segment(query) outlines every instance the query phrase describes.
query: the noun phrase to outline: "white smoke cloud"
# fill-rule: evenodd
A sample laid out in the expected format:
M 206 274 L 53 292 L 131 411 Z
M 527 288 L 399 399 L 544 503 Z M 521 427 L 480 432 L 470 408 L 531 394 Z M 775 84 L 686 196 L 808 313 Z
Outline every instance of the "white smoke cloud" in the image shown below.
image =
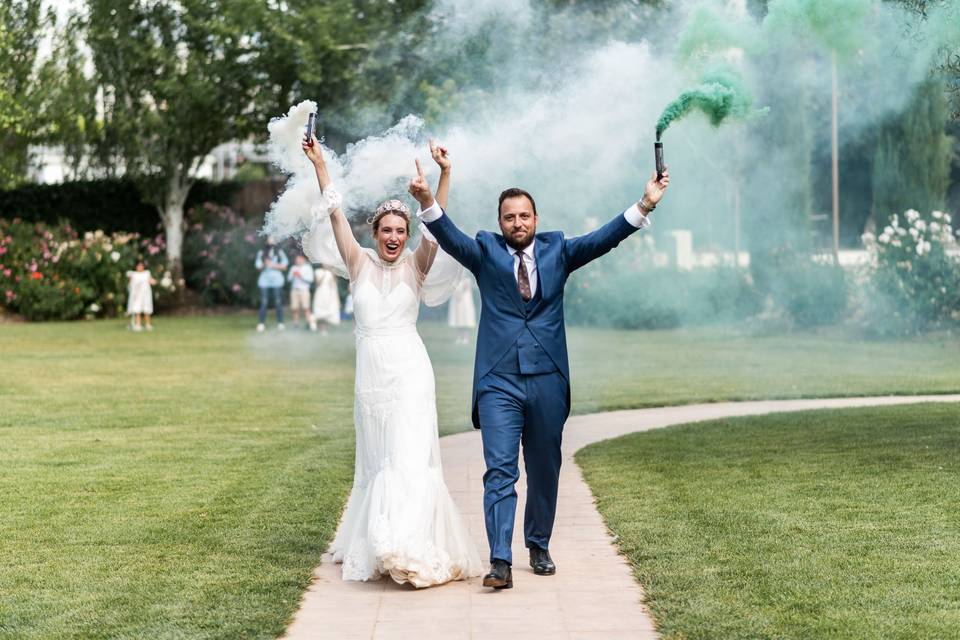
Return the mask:
M 734 30 L 749 22 L 751 38 L 762 31 L 760 23 L 746 15 L 741 2 L 685 2 L 672 7 L 669 34 L 649 32 L 637 42 L 612 41 L 589 47 L 572 39 L 569 47 L 578 54 L 559 61 L 518 51 L 516 68 L 504 67 L 497 87 L 484 93 L 482 102 L 467 103 L 445 127 L 427 127 L 419 117 L 410 114 L 390 129 L 348 147 L 340 157 L 325 149 L 348 214 L 365 217 L 383 199 L 406 196 L 406 184 L 414 172 L 414 158 L 419 158 L 435 186 L 437 173 L 425 146 L 427 137 L 437 138 L 449 146 L 454 165 L 449 213 L 467 230 L 495 227 L 497 194 L 506 187 L 521 186 L 535 194 L 544 228 L 561 228 L 572 234 L 585 230 L 587 218 L 606 219 L 638 199 L 653 168 L 654 125 L 663 107 L 693 82 L 700 63 L 677 59 L 671 46 L 656 48 L 650 42 L 675 44 L 698 7 L 712 5 L 718 20 L 728 17 Z M 700 228 L 729 245 L 729 203 L 739 178 L 730 151 L 736 146 L 740 157 L 769 157 L 768 168 L 779 166 L 781 149 L 749 134 L 748 125 L 737 124 L 715 130 L 694 114 L 671 128 L 664 139 L 674 185 L 658 216 L 658 225 Z M 845 100 L 840 120 L 846 134 L 904 108 L 913 86 L 927 75 L 932 47 L 925 39 L 901 42 L 900 50 L 876 45 L 904 32 L 902 11 L 877 2 L 871 24 L 883 26 L 884 34 L 871 33 L 844 68 L 841 86 Z M 279 166 L 293 175 L 288 188 L 268 214 L 265 230 L 280 235 L 298 234 L 307 224 L 306 205 L 320 197 L 312 171 L 298 145 L 306 114 L 317 105 L 307 100 L 270 125 L 271 150 Z M 522 31 L 535 26 L 531 5 L 527 1 L 503 3 L 492 0 L 439 0 L 432 17 L 447 28 L 439 35 L 449 47 L 496 19 Z M 825 104 L 830 90 L 827 56 L 799 48 L 791 49 L 794 60 L 790 74 L 774 81 L 802 88 L 809 95 Z M 714 51 L 719 60 L 734 61 L 752 85 L 770 81 L 764 53 L 751 44 Z M 823 110 L 809 113 L 816 145 L 829 133 Z M 566 20 L 565 33 L 577 34 L 578 13 L 552 15 L 551 20 Z M 509 81 L 514 77 L 530 78 L 531 59 L 545 81 L 534 85 Z M 938 33 L 945 27 L 931 23 L 923 28 Z M 758 153 L 743 152 L 752 144 Z

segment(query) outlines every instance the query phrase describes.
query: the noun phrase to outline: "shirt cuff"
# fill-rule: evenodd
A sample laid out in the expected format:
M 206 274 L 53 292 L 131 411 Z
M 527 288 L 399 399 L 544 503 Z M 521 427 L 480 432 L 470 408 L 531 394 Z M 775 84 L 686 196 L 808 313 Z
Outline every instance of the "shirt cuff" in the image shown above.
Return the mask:
M 650 226 L 651 222 L 648 217 L 641 212 L 637 203 L 626 210 L 623 215 L 627 222 L 638 229 L 644 229 Z
M 424 223 L 430 223 L 439 219 L 444 213 L 442 209 L 435 199 L 433 204 L 425 210 L 419 209 L 418 208 L 417 215 Z

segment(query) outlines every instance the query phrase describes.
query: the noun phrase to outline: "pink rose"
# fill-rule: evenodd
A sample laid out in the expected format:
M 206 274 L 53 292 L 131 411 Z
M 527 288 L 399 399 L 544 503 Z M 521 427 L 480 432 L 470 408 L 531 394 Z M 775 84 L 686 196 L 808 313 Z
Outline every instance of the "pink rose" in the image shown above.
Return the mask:
M 10 269 L 4 269 L 3 271 L 4 277 L 5 277 L 9 278 L 12 274 L 12 270 Z

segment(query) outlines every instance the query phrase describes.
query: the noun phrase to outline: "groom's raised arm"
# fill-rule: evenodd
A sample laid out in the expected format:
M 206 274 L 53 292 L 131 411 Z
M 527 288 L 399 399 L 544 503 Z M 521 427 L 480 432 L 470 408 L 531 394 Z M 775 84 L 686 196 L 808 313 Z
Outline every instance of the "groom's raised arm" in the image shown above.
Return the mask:
M 419 216 L 436 239 L 442 249 L 475 274 L 479 269 L 482 258 L 482 250 L 478 241 L 461 231 L 452 220 L 441 208 L 435 200 L 432 205 L 417 212 Z
M 651 224 L 649 219 L 636 204 L 601 227 L 587 234 L 567 239 L 564 245 L 564 255 L 568 270 L 571 272 L 604 255 L 637 230 L 647 228 Z
M 571 272 L 605 254 L 638 229 L 644 229 L 650 225 L 649 216 L 660 200 L 669 184 L 669 171 L 665 170 L 660 177 L 655 172 L 648 182 L 641 200 L 603 226 L 585 235 L 566 240 L 564 246 L 564 254 L 568 271 Z

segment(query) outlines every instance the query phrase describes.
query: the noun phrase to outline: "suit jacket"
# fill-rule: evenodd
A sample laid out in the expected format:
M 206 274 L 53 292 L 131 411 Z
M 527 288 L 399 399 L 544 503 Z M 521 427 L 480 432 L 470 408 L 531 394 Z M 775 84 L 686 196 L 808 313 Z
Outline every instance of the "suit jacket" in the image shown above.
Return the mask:
M 638 229 L 619 214 L 614 219 L 589 234 L 567 239 L 562 232 L 554 231 L 536 234 L 534 254 L 537 266 L 539 299 L 536 305 L 527 305 L 520 296 L 514 271 L 514 260 L 502 235 L 480 230 L 474 239 L 460 231 L 446 213 L 427 226 L 442 248 L 472 272 L 476 279 L 481 296 L 481 311 L 475 360 L 471 414 L 474 427 L 480 428 L 477 406 L 478 383 L 501 359 L 516 342 L 525 328 L 530 331 L 567 381 L 567 404 L 569 408 L 569 366 L 564 324 L 563 297 L 566 280 L 573 271 L 608 252 Z

